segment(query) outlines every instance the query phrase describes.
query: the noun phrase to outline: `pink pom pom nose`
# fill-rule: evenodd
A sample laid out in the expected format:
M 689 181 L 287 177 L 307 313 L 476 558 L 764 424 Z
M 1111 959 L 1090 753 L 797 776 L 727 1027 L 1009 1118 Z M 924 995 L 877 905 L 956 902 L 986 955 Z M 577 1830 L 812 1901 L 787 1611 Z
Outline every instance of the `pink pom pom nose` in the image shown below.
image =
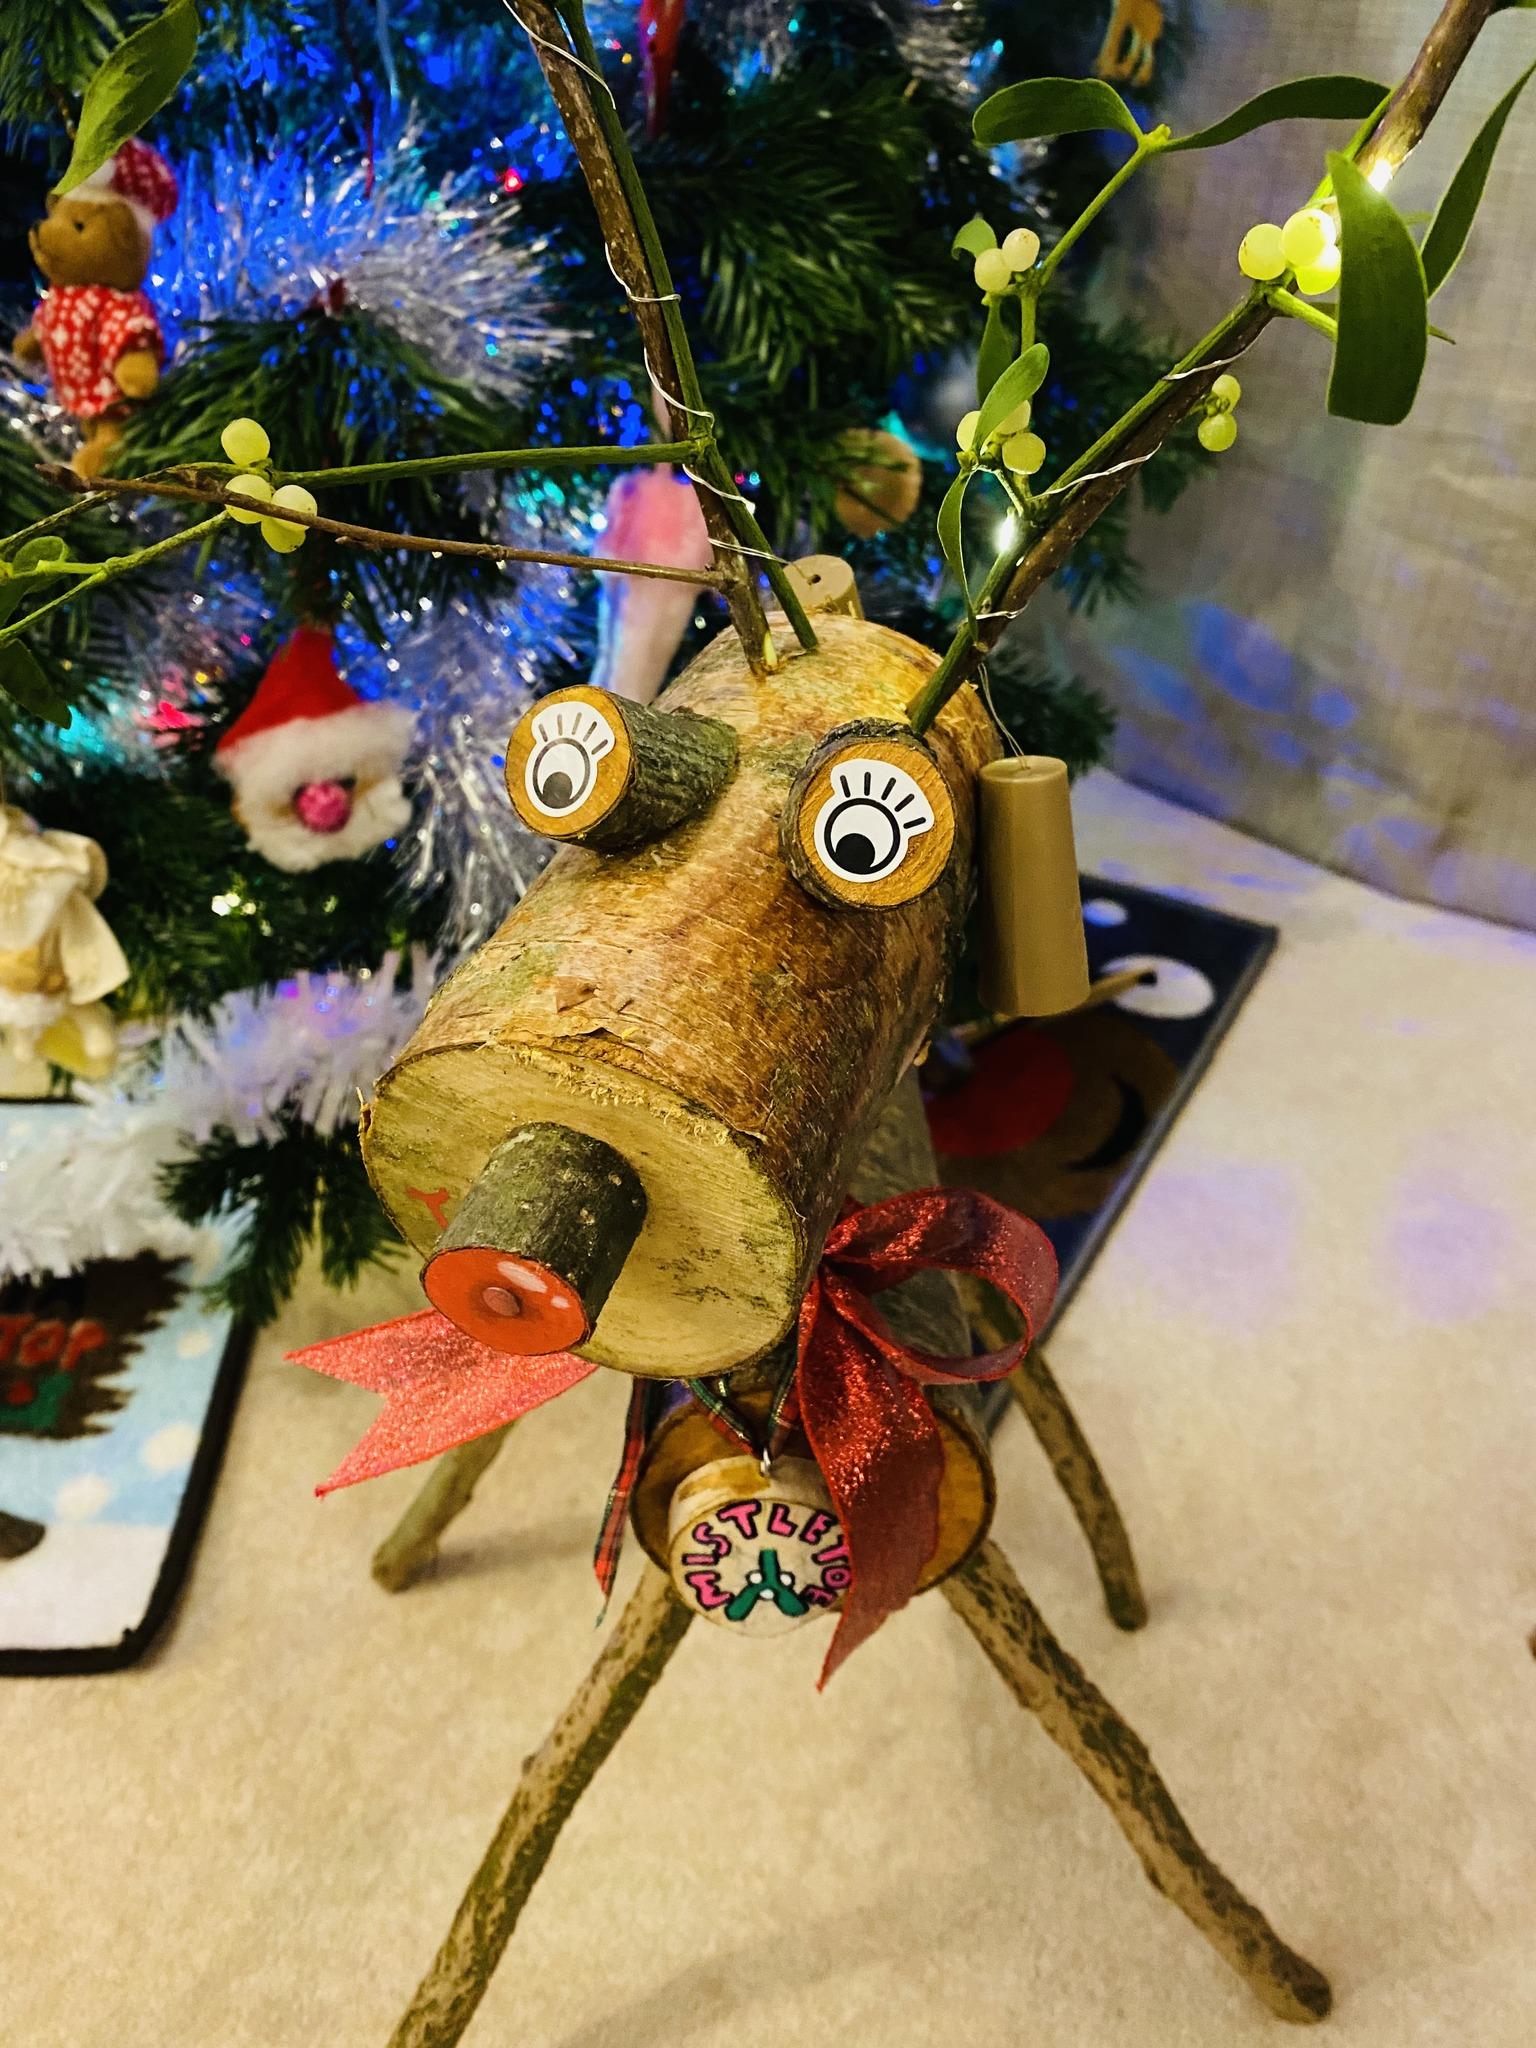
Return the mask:
M 343 784 L 336 781 L 321 781 L 302 786 L 294 797 L 295 814 L 307 829 L 318 834 L 330 834 L 342 830 L 350 819 L 353 808 L 352 792 Z

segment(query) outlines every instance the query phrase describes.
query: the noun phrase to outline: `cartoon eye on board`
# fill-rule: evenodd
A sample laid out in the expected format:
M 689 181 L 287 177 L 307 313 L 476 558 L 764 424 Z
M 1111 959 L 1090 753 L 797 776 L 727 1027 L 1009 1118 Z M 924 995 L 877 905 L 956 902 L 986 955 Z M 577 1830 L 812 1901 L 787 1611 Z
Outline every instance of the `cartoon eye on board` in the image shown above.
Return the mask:
M 842 907 L 889 908 L 913 900 L 934 883 L 946 867 L 955 837 L 954 806 L 938 763 L 918 736 L 902 726 L 882 728 L 865 724 L 828 735 L 795 780 L 784 815 L 781 838 L 792 873 L 811 894 Z
M 600 762 L 615 749 L 614 729 L 602 713 L 587 703 L 569 703 L 537 709 L 530 719 L 534 745 L 524 770 L 524 787 L 533 806 L 546 817 L 563 818 L 580 809 L 592 794 Z

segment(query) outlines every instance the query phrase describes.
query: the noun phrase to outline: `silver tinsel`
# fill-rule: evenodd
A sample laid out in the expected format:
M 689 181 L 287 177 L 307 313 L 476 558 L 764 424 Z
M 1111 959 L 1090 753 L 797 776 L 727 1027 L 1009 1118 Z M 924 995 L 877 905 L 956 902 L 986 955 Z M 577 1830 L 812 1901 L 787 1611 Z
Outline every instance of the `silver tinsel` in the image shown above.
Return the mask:
M 390 648 L 384 653 L 341 632 L 337 646 L 352 686 L 410 706 L 418 718 L 406 772 L 414 799 L 413 822 L 394 850 L 406 888 L 414 895 L 441 890 L 446 906 L 439 946 L 449 960 L 482 941 L 498 925 L 547 860 L 552 845 L 523 828 L 508 800 L 504 778 L 506 740 L 515 722 L 543 690 L 584 672 L 591 656 L 590 630 L 580 612 L 581 581 L 575 571 L 529 566 L 509 585 L 505 599 L 488 617 L 459 599 L 390 621 Z
M 501 400 L 522 400 L 543 373 L 563 360 L 576 334 L 558 319 L 558 299 L 546 281 L 547 243 L 515 234 L 516 202 L 476 170 L 433 181 L 423 169 L 419 132 L 410 122 L 379 134 L 371 191 L 367 165 L 352 134 L 339 129 L 301 156 L 291 143 L 274 155 L 255 149 L 250 138 L 234 132 L 180 166 L 183 193 L 176 213 L 157 237 L 149 287 L 170 335 L 204 321 L 296 313 L 341 285 L 347 300 L 422 349 L 439 370 Z

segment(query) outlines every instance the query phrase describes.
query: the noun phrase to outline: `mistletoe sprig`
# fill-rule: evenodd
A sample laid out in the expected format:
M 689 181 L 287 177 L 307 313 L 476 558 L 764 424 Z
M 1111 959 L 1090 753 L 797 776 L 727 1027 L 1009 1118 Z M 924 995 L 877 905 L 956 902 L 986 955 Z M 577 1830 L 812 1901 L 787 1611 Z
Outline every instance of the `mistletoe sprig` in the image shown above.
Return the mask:
M 1183 420 L 1200 414 L 1199 439 L 1213 453 L 1233 445 L 1241 385 L 1227 370 L 1275 317 L 1293 318 L 1327 337 L 1334 351 L 1327 403 L 1330 414 L 1370 424 L 1395 425 L 1408 416 L 1423 376 L 1432 329 L 1427 308 L 1465 248 L 1503 129 L 1536 64 L 1524 71 L 1491 112 L 1448 188 L 1420 245 L 1385 193 L 1392 176 L 1422 136 L 1480 30 L 1509 0 L 1448 0 L 1413 65 L 1394 92 L 1370 78 L 1331 74 L 1297 79 L 1262 92 L 1216 123 L 1181 137 L 1165 125 L 1144 131 L 1126 101 L 1104 80 L 1040 79 L 1008 87 L 989 98 L 973 117 L 977 139 L 989 147 L 1090 130 L 1117 132 L 1131 139 L 1128 157 L 1044 256 L 1034 231 L 1015 227 L 1000 240 L 988 221 L 974 218 L 955 237 L 954 254 L 969 258 L 987 311 L 978 353 L 978 407 L 959 423 L 959 471 L 938 513 L 940 547 L 964 597 L 965 615 L 937 671 L 907 707 L 913 727 L 921 733 L 1094 522 Z M 1048 454 L 1029 426 L 1029 401 L 1049 373 L 1049 355 L 1035 337 L 1037 309 L 1064 255 L 1130 180 L 1156 159 L 1218 147 L 1279 120 L 1349 120 L 1360 124 L 1346 147 L 1326 154 L 1326 173 L 1307 202 L 1280 225 L 1261 223 L 1244 235 L 1237 258 L 1251 288 L 1229 312 L 1045 490 L 1031 487 Z M 962 553 L 962 510 L 969 487 L 984 475 L 1003 491 L 1012 510 L 1011 535 L 973 592 Z M 1337 302 L 1313 302 L 1337 285 Z

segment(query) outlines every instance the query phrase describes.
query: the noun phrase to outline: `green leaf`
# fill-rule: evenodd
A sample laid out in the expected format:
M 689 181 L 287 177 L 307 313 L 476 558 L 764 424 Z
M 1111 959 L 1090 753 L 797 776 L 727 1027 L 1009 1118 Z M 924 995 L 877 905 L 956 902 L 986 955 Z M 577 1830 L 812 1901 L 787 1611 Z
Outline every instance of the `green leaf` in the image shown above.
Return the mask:
M 174 92 L 192 62 L 199 32 L 195 0 L 168 0 L 162 13 L 119 43 L 86 85 L 70 162 L 56 190 L 64 194 L 85 180 L 152 119 Z
M 1126 103 L 1107 83 L 1096 79 L 1042 78 L 1011 85 L 990 96 L 976 111 L 973 121 L 974 136 L 982 146 L 990 148 L 1018 140 L 1094 130 L 1118 130 L 1139 139 L 1142 131 Z
M 0 688 L 26 711 L 45 722 L 61 726 L 69 723 L 71 712 L 68 703 L 53 686 L 28 648 L 19 640 L 0 646 Z
M 994 385 L 1016 355 L 1017 321 L 1011 332 L 1004 309 L 1005 304 L 1016 303 L 994 299 L 988 306 L 985 326 L 977 357 L 977 382 L 978 404 L 983 404 Z
M 986 220 L 977 215 L 964 224 L 954 238 L 951 249 L 952 255 L 958 257 L 963 255 L 973 259 L 980 254 L 997 246 L 997 237 L 994 230 Z
M 1338 330 L 1327 400 L 1329 413 L 1373 424 L 1396 425 L 1410 412 L 1427 358 L 1427 298 L 1424 273 L 1418 250 L 1397 211 L 1348 158 L 1334 151 L 1327 160 L 1340 212 L 1342 267 L 1339 294 Z
M 1036 342 L 1002 372 L 991 386 L 980 408 L 975 444 L 978 451 L 1001 422 L 1023 401 L 1032 398 L 1044 380 L 1050 361 L 1049 352 L 1044 343 Z
M 17 550 L 9 565 L 16 571 L 36 570 L 49 563 L 65 561 L 68 556 L 68 545 L 62 537 L 43 535 L 24 542 Z
M 974 615 L 965 569 L 962 534 L 962 512 L 966 492 L 977 471 L 973 469 L 962 469 L 946 491 L 937 516 L 938 539 L 945 563 L 956 580 L 965 602 L 968 618 Z
M 1464 251 L 1504 127 L 1522 91 L 1536 69 L 1533 64 L 1516 81 L 1488 117 L 1458 169 L 1437 210 L 1421 250 L 1427 293 L 1432 296 L 1442 287 Z
M 1375 112 L 1388 95 L 1388 88 L 1379 82 L 1345 73 L 1302 77 L 1265 90 L 1213 125 L 1167 143 L 1164 153 L 1217 147 L 1273 122 L 1298 119 L 1361 119 Z

